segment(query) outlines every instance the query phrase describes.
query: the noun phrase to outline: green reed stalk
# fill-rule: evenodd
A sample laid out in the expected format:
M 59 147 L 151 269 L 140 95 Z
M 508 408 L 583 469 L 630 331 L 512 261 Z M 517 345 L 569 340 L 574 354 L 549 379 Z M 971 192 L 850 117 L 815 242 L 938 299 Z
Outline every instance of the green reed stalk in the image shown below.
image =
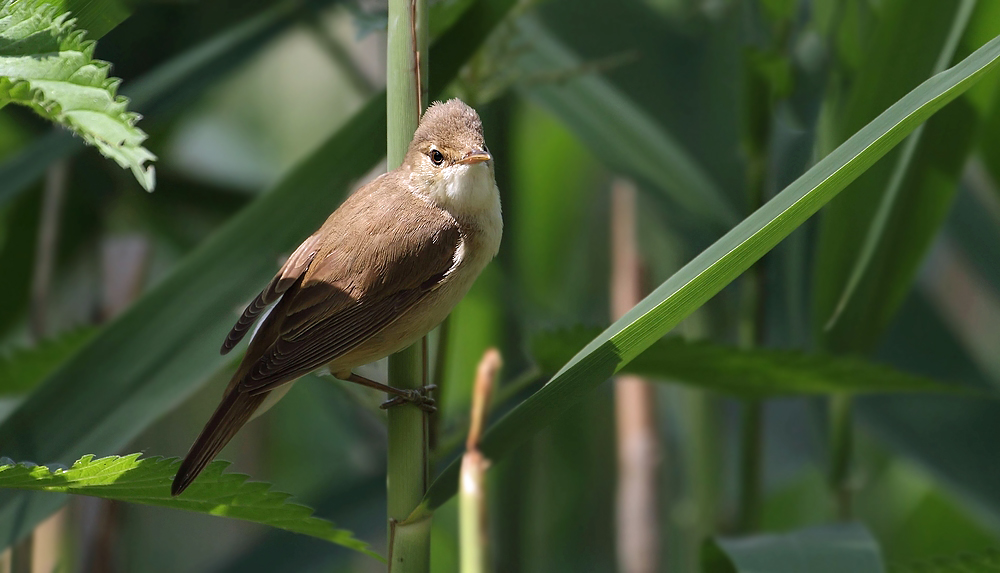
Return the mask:
M 396 573 L 428 572 L 430 559 L 430 518 L 409 521 L 410 515 L 419 504 L 428 486 L 428 415 L 412 404 L 396 405 L 388 411 L 388 455 L 387 494 L 389 529 L 389 571 Z M 427 79 L 427 0 L 390 0 L 388 7 L 387 66 L 387 158 L 389 170 L 401 164 L 426 102 Z M 417 388 L 426 384 L 423 352 L 420 343 L 389 357 L 389 383 L 399 388 Z

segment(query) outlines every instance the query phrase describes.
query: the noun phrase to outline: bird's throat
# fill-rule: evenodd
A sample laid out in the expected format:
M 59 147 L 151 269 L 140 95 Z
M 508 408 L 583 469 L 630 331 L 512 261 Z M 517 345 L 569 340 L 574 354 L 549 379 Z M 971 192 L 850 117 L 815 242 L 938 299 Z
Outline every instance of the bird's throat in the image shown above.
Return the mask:
M 490 162 L 470 165 L 456 164 L 443 168 L 437 178 L 430 183 L 427 193 L 434 202 L 459 218 L 479 216 L 499 208 L 499 199 Z

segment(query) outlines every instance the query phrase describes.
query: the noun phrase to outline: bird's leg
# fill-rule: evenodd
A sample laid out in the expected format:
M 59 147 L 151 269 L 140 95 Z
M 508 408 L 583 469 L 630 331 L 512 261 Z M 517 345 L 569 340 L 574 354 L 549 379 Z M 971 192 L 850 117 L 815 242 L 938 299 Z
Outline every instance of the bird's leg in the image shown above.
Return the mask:
M 380 408 L 385 409 L 403 403 L 411 403 L 427 412 L 432 413 L 436 411 L 435 400 L 429 396 L 432 390 L 436 389 L 436 385 L 430 385 L 415 389 L 401 389 L 380 383 L 350 372 L 351 373 L 341 373 L 334 375 L 338 378 L 381 391 L 394 396 L 383 403 Z

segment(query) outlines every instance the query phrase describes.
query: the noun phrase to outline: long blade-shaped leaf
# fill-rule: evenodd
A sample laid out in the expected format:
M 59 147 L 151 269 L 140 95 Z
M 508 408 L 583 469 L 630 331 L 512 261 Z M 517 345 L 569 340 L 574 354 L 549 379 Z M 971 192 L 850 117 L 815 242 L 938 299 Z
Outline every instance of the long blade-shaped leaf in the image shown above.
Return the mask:
M 974 84 L 984 74 L 995 67 L 1000 57 L 1000 40 L 998 36 L 954 67 L 926 81 L 889 108 L 750 216 L 700 254 L 590 343 L 555 375 L 549 383 L 493 426 L 483 438 L 482 449 L 487 458 L 498 459 L 515 448 L 580 400 L 587 393 L 645 350 L 744 271 L 934 113 Z M 453 495 L 457 488 L 458 464 L 452 464 L 432 485 L 421 508 L 434 509 Z
M 939 392 L 952 393 L 963 390 L 962 386 L 942 384 L 930 379 L 906 373 L 859 358 L 825 355 L 773 349 L 740 349 L 703 342 L 692 342 L 676 337 L 658 340 L 644 352 L 622 367 L 622 372 L 669 380 L 703 389 L 749 399 L 800 395 L 867 394 L 913 392 Z M 532 337 L 531 352 L 543 372 L 554 372 L 599 333 L 591 329 L 578 329 L 545 333 Z
M 713 181 L 679 143 L 640 108 L 605 79 L 595 74 L 578 75 L 565 81 L 545 80 L 544 76 L 562 73 L 579 74 L 581 61 L 541 24 L 533 19 L 524 18 L 518 24 L 522 40 L 531 48 L 517 61 L 529 83 L 519 91 L 560 119 L 585 144 L 612 167 L 642 178 L 661 190 L 675 202 L 700 219 L 717 227 L 728 226 L 737 221 L 736 212 Z
M 85 456 L 66 469 L 0 461 L 0 488 L 8 488 L 83 495 L 190 511 L 254 522 L 314 537 L 359 551 L 378 559 L 383 558 L 368 549 L 367 544 L 354 538 L 350 531 L 336 529 L 331 522 L 313 516 L 313 510 L 305 506 L 288 502 L 289 495 L 271 491 L 269 484 L 247 481 L 248 476 L 234 473 L 223 473 L 230 463 L 222 461 L 214 462 L 207 467 L 196 484 L 179 496 L 171 496 L 170 485 L 181 462 L 176 458 L 167 459 L 155 457 L 140 459 L 141 453 L 124 456 L 111 456 L 99 459 Z
M 67 462 L 85 453 L 116 451 L 159 417 L 184 400 L 229 360 L 217 353 L 218 346 L 242 305 L 275 273 L 277 261 L 320 224 L 326 215 L 336 207 L 350 183 L 368 171 L 385 152 L 385 94 L 374 97 L 361 111 L 271 191 L 263 195 L 185 258 L 175 271 L 107 327 L 53 375 L 0 426 L 0 453 L 13 458 Z M 514 0 L 485 0 L 462 17 L 432 48 L 431 93 L 440 91 L 513 6 Z M 63 503 L 59 500 L 34 494 L 0 495 L 0 545 L 10 545 Z
M 865 527 L 859 524 L 842 524 L 838 525 L 816 527 L 782 534 L 758 535 L 744 538 L 717 538 L 707 542 L 703 554 L 702 572 L 710 573 L 802 573 L 807 571 L 811 573 L 882 573 L 884 569 L 879 545 Z

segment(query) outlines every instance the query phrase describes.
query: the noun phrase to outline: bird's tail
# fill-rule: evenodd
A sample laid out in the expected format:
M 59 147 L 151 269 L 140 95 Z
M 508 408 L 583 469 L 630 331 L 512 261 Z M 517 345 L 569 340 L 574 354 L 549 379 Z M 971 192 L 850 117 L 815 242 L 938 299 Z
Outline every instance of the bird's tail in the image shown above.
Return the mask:
M 268 393 L 253 396 L 232 387 L 228 392 L 192 446 L 184 459 L 172 484 L 171 493 L 175 496 L 184 491 L 227 444 L 237 432 L 251 417 L 264 401 Z

